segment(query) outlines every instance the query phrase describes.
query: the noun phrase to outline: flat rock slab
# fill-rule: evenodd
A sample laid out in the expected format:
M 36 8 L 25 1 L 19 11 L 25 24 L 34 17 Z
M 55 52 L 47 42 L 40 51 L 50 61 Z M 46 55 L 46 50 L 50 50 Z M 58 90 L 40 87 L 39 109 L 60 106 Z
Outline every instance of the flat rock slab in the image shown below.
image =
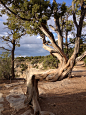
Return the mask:
M 46 94 L 46 93 L 45 89 L 44 89 L 40 87 L 38 87 L 39 93 L 39 95 Z
M 5 87 L 8 88 L 19 85 L 24 84 L 24 82 L 21 82 L 17 83 L 5 84 Z
M 4 109 L 3 104 L 0 104 L 0 115 L 2 115 L 2 113 L 1 113 Z M 4 94 L 0 93 L 0 102 L 3 102 L 4 100 L 3 96 L 2 98 L 3 95 Z
M 3 96 L 2 98 L 3 94 L 1 93 L 0 93 L 0 102 L 3 102 L 4 100 Z
M 2 113 L 1 113 L 4 109 L 3 104 L 0 104 L 0 115 L 2 115 Z
M 17 87 L 13 88 L 10 92 L 10 94 L 6 96 L 7 101 L 10 103 L 10 107 L 12 107 L 17 111 L 21 109 L 26 107 L 26 105 L 24 105 L 24 101 L 26 98 L 26 97 L 23 92 L 21 88 L 22 87 Z
M 31 115 L 31 110 L 28 110 L 22 114 L 20 115 Z
M 69 79 L 65 79 L 61 81 L 51 82 L 47 82 L 40 84 L 42 83 L 39 83 L 40 89 L 39 87 L 39 92 L 40 94 L 45 93 L 44 89 L 47 90 L 52 90 L 56 88 L 62 88 L 67 85 L 71 84 L 71 81 Z M 41 89 L 42 89 L 42 90 L 41 91 Z

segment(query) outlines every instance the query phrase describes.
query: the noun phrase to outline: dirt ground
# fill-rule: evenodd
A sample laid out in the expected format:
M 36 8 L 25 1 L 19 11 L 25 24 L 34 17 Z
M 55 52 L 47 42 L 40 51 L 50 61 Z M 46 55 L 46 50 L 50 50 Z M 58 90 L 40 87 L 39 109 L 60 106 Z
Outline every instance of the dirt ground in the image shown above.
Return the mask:
M 86 115 L 86 67 L 84 65 L 83 61 L 80 61 L 74 68 L 72 74 L 72 78 L 68 78 L 61 81 L 53 82 L 39 82 L 39 89 L 40 97 L 39 101 L 42 111 L 49 111 L 55 114 L 56 115 Z M 12 107 L 11 108 L 9 103 L 6 99 L 6 97 L 13 88 L 15 88 L 15 86 L 8 88 L 5 87 L 5 84 L 9 84 L 10 82 L 6 80 L 0 80 L 0 93 L 2 93 L 3 94 L 4 102 L 0 102 L 0 104 L 3 104 L 4 110 L 2 111 L 2 115 L 21 115 L 30 108 L 28 106 L 24 108 L 19 110 L 20 111 L 15 112 L 15 111 Z M 16 86 L 17 87 L 21 87 L 24 93 L 26 90 L 26 85 L 24 84 L 21 84 Z M 12 83 L 15 83 L 20 81 L 13 80 Z

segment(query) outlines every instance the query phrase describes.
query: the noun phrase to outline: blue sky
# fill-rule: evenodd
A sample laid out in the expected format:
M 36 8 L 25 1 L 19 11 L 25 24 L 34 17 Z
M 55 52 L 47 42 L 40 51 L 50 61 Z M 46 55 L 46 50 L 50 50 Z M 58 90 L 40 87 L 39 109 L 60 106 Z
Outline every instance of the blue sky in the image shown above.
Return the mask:
M 42 46 L 42 40 L 38 37 L 40 36 L 36 36 L 32 35 L 34 36 L 27 35 L 23 36 L 20 40 L 20 47 L 16 47 L 15 52 L 15 56 L 36 56 L 45 55 L 49 55 L 49 52 L 43 49 Z M 9 32 L 7 28 L 3 25 L 3 22 L 5 22 L 7 18 L 7 16 L 5 15 L 2 17 L 0 17 L 0 36 L 7 35 L 7 32 Z M 67 5 L 71 5 L 72 1 L 73 0 L 55 0 L 59 3 L 66 2 Z M 1 46 L 5 46 L 7 48 L 9 47 L 5 44 L 7 43 L 1 42 L 1 41 L 0 39 L 0 48 Z M 53 23 L 53 20 L 52 20 L 48 23 Z M 2 50 L 0 50 L 0 55 L 2 52 Z M 50 1 L 52 2 L 53 0 Z
M 72 0 L 56 0 L 57 4 L 58 3 L 66 2 L 67 5 L 71 5 L 72 4 Z M 54 0 L 49 0 L 52 2 Z

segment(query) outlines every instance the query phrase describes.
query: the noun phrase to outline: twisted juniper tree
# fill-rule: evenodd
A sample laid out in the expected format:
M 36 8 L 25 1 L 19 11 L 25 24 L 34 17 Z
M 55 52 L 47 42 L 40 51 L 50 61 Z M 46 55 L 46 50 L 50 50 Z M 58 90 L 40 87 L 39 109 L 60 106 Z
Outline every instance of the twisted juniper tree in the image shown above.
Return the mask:
M 19 19 L 23 21 L 23 25 L 26 29 L 28 34 L 40 34 L 41 38 L 42 36 L 43 43 L 43 47 L 44 49 L 49 51 L 52 55 L 56 56 L 59 61 L 60 61 L 60 65 L 58 68 L 58 69 L 47 71 L 37 71 L 32 72 L 30 69 L 29 74 L 27 81 L 27 100 L 30 105 L 31 103 L 34 110 L 34 114 L 41 114 L 41 110 L 38 101 L 38 80 L 42 80 L 53 81 L 61 80 L 69 76 L 69 72 L 70 74 L 77 60 L 81 59 L 81 57 L 85 55 L 86 53 L 86 52 L 83 54 L 77 59 L 77 58 L 79 51 L 80 39 L 82 30 L 83 22 L 85 17 L 86 11 L 86 1 L 84 0 L 73 0 L 72 5 L 72 7 L 73 21 L 76 27 L 77 31 L 75 42 L 75 45 L 73 53 L 69 59 L 67 57 L 65 53 L 64 54 L 63 43 L 63 28 L 65 24 L 64 19 L 65 18 L 63 18 L 66 12 L 67 8 L 68 7 L 64 4 L 66 3 L 60 4 L 56 3 L 56 1 L 54 0 L 52 4 L 50 4 L 49 0 L 23 0 L 0 0 L 0 2 L 4 7 L 6 11 L 11 13 L 15 16 L 14 20 Z M 53 33 L 50 30 L 50 28 L 58 34 L 58 46 L 57 44 L 54 37 Z M 52 16 L 54 19 L 55 25 L 50 25 L 50 27 L 49 26 L 47 22 Z M 78 22 L 76 17 L 79 10 L 80 14 Z M 45 37 L 48 37 L 50 41 L 51 42 L 46 41 Z

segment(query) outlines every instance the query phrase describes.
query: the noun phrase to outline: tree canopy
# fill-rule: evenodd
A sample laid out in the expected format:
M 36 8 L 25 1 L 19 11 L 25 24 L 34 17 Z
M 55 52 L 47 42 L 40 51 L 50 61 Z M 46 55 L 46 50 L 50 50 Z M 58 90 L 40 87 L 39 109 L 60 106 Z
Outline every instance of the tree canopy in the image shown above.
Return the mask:
M 12 26 L 14 30 L 14 28 L 17 23 L 20 28 L 21 25 L 25 28 L 27 33 L 32 35 L 33 34 L 40 34 L 41 38 L 42 36 L 43 44 L 43 48 L 49 51 L 52 55 L 56 56 L 60 63 L 57 69 L 56 70 L 44 71 L 38 71 L 40 70 L 34 71 L 34 72 L 30 70 L 27 79 L 27 103 L 32 104 L 31 106 L 32 106 L 34 111 L 34 115 L 41 115 L 41 109 L 38 102 L 39 93 L 38 92 L 38 80 L 42 80 L 53 81 L 61 80 L 69 76 L 76 62 L 81 59 L 86 55 L 86 51 L 79 57 L 77 58 L 79 52 L 80 46 L 80 40 L 83 26 L 85 17 L 86 15 L 86 0 L 73 0 L 72 3 L 72 9 L 70 6 L 70 12 L 66 10 L 68 10 L 69 9 L 64 2 L 61 4 L 57 3 L 56 0 L 53 0 L 53 2 L 51 4 L 49 0 L 13 0 L 0 0 L 0 2 L 4 7 L 6 9 L 2 10 L 2 13 L 7 13 L 8 15 L 13 17 L 13 20 L 16 24 L 15 24 Z M 66 41 L 69 34 L 67 33 L 73 29 L 72 23 L 74 26 L 77 32 L 76 31 L 75 40 L 75 45 L 72 53 L 69 59 L 68 58 L 64 51 L 63 42 L 63 37 L 65 30 L 66 32 Z M 54 20 L 53 20 L 55 25 L 48 25 L 47 21 L 51 18 L 52 16 Z M 50 28 L 55 32 L 57 33 L 58 37 L 58 43 L 56 43 L 56 41 L 52 31 L 51 32 Z M 71 21 L 69 21 L 68 16 L 71 15 L 73 16 L 73 22 Z M 48 42 L 46 39 L 46 37 L 48 37 L 50 41 Z M 17 34 L 16 32 L 15 37 Z M 78 21 L 77 19 L 78 16 Z M 68 44 L 67 42 L 66 45 Z

